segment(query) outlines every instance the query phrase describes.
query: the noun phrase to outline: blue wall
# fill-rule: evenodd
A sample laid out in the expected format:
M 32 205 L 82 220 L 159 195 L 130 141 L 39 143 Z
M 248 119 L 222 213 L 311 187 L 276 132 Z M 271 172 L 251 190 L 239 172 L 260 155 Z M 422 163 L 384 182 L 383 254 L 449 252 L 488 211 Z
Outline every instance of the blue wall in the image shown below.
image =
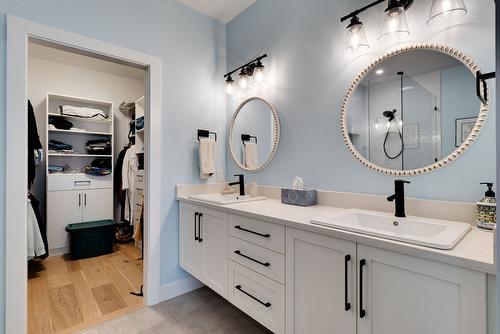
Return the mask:
M 161 212 L 162 231 L 161 236 L 161 283 L 166 284 L 187 276 L 178 266 L 177 204 L 175 200 L 175 183 L 199 183 L 195 154 L 196 143 L 193 139 L 197 128 L 209 128 L 217 131 L 224 138 L 226 118 L 226 102 L 222 91 L 221 78 L 225 69 L 225 26 L 172 0 L 150 0 L 146 1 L 120 0 L 63 0 L 30 0 L 0 0 L 0 100 L 0 208 L 1 212 L 0 227 L 0 284 L 1 288 L 0 303 L 0 332 L 3 331 L 4 301 L 4 258 L 5 222 L 4 207 L 5 153 L 4 149 L 5 135 L 5 119 L 6 13 L 125 47 L 161 57 L 163 69 L 162 78 L 163 105 L 162 114 L 162 132 L 163 154 L 156 158 L 163 169 L 161 202 L 163 206 Z M 225 168 L 224 143 L 220 141 L 218 167 Z
M 253 57 L 267 52 L 270 56 L 264 61 L 270 72 L 271 88 L 261 94 L 275 104 L 282 120 L 282 140 L 277 154 L 270 166 L 261 172 L 248 176 L 261 184 L 276 185 L 290 185 L 294 175 L 302 176 L 307 186 L 331 190 L 389 195 L 393 190 L 393 178 L 376 172 L 364 167 L 353 158 L 344 145 L 339 124 L 341 103 L 351 81 L 365 66 L 388 50 L 391 46 L 377 41 L 377 36 L 383 23 L 383 4 L 360 15 L 372 46 L 368 54 L 356 57 L 344 53 L 345 25 L 339 22 L 340 17 L 366 4 L 365 0 L 334 1 L 328 0 L 267 0 L 257 2 L 227 25 L 227 40 L 228 68 L 236 67 Z M 484 194 L 484 188 L 478 184 L 486 180 L 495 180 L 495 119 L 493 106 L 491 115 L 486 127 L 475 145 L 463 156 L 447 168 L 425 175 L 407 178 L 413 183 L 407 187 L 407 194 L 411 197 L 474 202 Z M 494 2 L 490 0 L 467 1 L 469 12 L 462 20 L 462 24 L 451 27 L 429 27 L 425 24 L 432 0 L 416 1 L 407 13 L 412 42 L 428 42 L 444 44 L 457 48 L 469 55 L 481 66 L 484 72 L 493 71 L 495 67 L 494 12 Z M 234 174 L 238 169 L 229 158 L 227 164 L 227 176 Z M 235 108 L 234 102 L 228 100 L 228 114 L 232 114 Z

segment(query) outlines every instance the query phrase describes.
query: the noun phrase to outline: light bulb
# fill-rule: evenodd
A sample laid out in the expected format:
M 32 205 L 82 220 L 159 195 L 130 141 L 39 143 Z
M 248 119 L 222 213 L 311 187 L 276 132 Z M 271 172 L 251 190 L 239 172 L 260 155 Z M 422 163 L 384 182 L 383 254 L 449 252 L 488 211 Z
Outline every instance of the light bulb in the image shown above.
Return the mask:
M 258 82 L 262 82 L 264 80 L 264 76 L 265 68 L 261 61 L 259 60 L 256 65 L 254 71 L 255 80 Z
M 393 7 L 389 7 L 386 11 L 386 18 L 382 29 L 378 40 L 384 40 L 389 38 L 396 39 L 407 37 L 410 33 L 407 22 L 405 11 L 402 6 L 397 6 Z
M 347 28 L 346 39 L 345 44 L 347 52 L 354 53 L 361 52 L 365 51 L 369 49 L 369 44 L 364 31 L 362 23 L 356 15 L 351 20 L 351 21 Z
M 240 73 L 239 76 L 240 78 L 239 83 L 239 87 L 242 89 L 246 89 L 248 86 L 248 76 L 246 71 L 245 68 L 243 68 Z
M 389 129 L 391 125 L 391 124 L 388 120 L 386 123 L 386 127 Z
M 226 84 L 226 94 L 230 96 L 234 94 L 235 88 L 235 83 L 233 79 L 232 79 L 230 75 L 229 75 L 225 82 Z
M 377 119 L 375 122 L 375 129 L 378 130 L 379 128 L 379 123 Z
M 427 23 L 428 25 L 432 25 L 442 23 L 446 21 L 452 21 L 456 18 L 464 16 L 467 13 L 467 9 L 465 5 L 463 0 L 433 0 L 431 8 L 429 13 L 429 17 Z

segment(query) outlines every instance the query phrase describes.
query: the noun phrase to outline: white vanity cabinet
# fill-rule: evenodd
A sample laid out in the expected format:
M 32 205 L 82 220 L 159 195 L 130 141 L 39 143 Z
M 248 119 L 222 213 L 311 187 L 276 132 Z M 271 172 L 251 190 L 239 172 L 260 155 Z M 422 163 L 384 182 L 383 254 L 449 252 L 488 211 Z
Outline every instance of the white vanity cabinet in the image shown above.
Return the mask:
M 180 203 L 179 236 L 179 258 L 180 266 L 199 280 L 222 296 L 227 298 L 227 266 L 228 262 L 227 257 L 227 246 L 228 242 L 227 227 L 227 215 L 226 213 L 184 203 Z
M 356 243 L 329 237 L 297 229 L 287 228 L 286 235 L 286 334 L 306 334 L 310 333 L 321 334 L 333 333 L 356 334 Z
M 449 334 L 487 334 L 487 321 L 486 274 L 454 266 L 358 244 L 358 294 L 359 298 L 358 323 L 358 334 L 382 333 L 387 334 L 420 334 L 424 333 Z M 362 310 L 365 314 L 362 318 Z

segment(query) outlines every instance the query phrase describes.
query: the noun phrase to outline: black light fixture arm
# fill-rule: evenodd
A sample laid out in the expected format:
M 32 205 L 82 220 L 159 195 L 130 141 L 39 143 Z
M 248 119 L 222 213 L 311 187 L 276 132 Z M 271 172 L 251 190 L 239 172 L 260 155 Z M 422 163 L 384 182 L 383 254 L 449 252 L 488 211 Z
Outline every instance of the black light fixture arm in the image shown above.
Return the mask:
M 224 75 L 224 78 L 226 78 L 236 72 L 253 64 L 267 57 L 269 55 L 265 54 L 261 56 L 233 70 L 229 72 Z
M 351 18 L 355 17 L 361 13 L 372 7 L 384 2 L 387 2 L 387 0 L 377 0 L 359 9 L 354 11 L 347 15 L 341 18 L 340 21 L 343 22 Z M 413 4 L 414 0 L 389 0 L 388 3 L 388 8 L 400 6 L 403 6 L 406 11 L 412 4 Z

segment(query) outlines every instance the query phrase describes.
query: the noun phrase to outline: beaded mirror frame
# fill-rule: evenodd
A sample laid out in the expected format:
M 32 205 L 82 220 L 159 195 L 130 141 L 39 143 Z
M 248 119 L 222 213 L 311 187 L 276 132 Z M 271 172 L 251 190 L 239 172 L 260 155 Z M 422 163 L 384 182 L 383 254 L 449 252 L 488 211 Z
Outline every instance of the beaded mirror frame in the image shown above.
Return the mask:
M 390 58 L 395 56 L 417 50 L 429 50 L 443 53 L 452 57 L 463 63 L 473 74 L 476 78 L 476 72 L 480 71 L 480 67 L 468 56 L 462 52 L 456 49 L 451 47 L 433 44 L 415 44 L 402 47 L 387 53 L 377 59 L 364 69 L 352 82 L 345 96 L 342 104 L 340 122 L 343 138 L 348 149 L 358 161 L 367 167 L 387 175 L 398 176 L 411 176 L 418 175 L 434 171 L 439 169 L 445 167 L 465 153 L 477 139 L 486 123 L 489 112 L 489 104 L 485 104 L 481 102 L 477 120 L 471 132 L 464 142 L 450 154 L 439 161 L 424 167 L 408 170 L 399 170 L 382 167 L 369 161 L 358 152 L 355 146 L 350 139 L 347 126 L 347 115 L 349 102 L 355 90 L 361 82 L 370 71 L 381 63 Z
M 262 98 L 258 97 L 250 97 L 241 103 L 238 107 L 232 118 L 228 127 L 228 134 L 227 136 L 228 148 L 231 154 L 233 160 L 237 165 L 240 168 L 247 171 L 256 172 L 261 170 L 268 166 L 274 157 L 279 146 L 281 129 L 279 115 L 275 107 L 268 101 Z M 253 169 L 248 168 L 241 162 L 236 158 L 236 153 L 233 149 L 232 140 L 232 136 L 235 123 L 237 117 L 245 105 L 256 100 L 264 102 L 269 107 L 271 112 L 273 116 L 273 143 L 271 151 L 269 155 L 265 161 L 260 164 L 257 168 Z

